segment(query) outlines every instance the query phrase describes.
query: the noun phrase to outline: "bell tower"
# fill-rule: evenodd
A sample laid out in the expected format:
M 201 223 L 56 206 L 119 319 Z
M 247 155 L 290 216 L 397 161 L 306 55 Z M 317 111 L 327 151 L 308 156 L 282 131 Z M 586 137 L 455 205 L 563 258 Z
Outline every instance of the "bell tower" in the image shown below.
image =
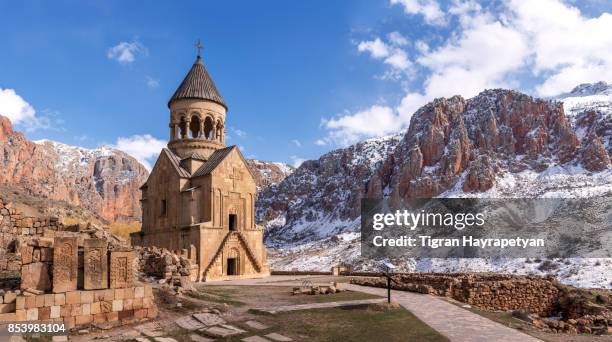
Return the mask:
M 201 158 L 208 159 L 214 151 L 225 147 L 225 123 L 226 113 L 228 108 L 205 67 L 202 61 L 201 52 L 201 45 L 198 39 L 196 46 L 198 52 L 196 60 L 168 103 L 170 111 L 170 139 L 167 147 L 183 159 L 196 153 Z

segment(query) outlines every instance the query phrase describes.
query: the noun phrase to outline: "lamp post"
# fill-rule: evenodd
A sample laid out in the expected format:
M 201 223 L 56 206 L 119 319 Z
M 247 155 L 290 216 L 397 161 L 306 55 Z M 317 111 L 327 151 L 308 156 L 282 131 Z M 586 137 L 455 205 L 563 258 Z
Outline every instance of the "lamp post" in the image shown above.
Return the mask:
M 396 266 L 388 262 L 382 262 L 382 266 L 383 274 L 387 279 L 387 297 L 388 303 L 391 303 L 391 281 L 395 282 L 391 277 L 392 274 Z

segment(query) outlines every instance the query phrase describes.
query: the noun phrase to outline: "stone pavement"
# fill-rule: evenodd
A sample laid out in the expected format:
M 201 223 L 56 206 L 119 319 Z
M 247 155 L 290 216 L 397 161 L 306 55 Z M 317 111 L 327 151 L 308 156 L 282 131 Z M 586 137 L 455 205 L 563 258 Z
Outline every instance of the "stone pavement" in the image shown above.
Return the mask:
M 435 296 L 403 291 L 392 290 L 392 299 L 398 303 L 432 328 L 448 338 L 453 342 L 487 342 L 491 341 L 502 342 L 536 342 L 540 340 L 514 329 L 505 326 L 452 304 Z M 318 279 L 330 278 L 326 276 L 300 276 L 271 276 L 266 278 L 225 281 L 207 282 L 203 285 L 248 285 L 289 286 L 299 285 L 305 279 L 311 280 L 314 285 Z M 378 295 L 386 297 L 386 289 L 354 285 L 345 283 L 345 289 Z

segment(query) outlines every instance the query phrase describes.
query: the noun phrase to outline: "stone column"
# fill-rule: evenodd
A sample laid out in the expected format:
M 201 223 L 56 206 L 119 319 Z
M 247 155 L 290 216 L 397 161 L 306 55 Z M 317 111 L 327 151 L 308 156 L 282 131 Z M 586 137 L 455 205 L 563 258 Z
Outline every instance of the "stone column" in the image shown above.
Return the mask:
M 175 140 L 176 136 L 175 135 L 176 131 L 175 133 L 175 127 L 174 123 L 171 122 L 169 126 L 170 128 L 170 139 L 171 141 Z
M 175 140 L 179 138 L 179 123 L 174 123 L 172 128 L 174 132 L 174 138 Z
M 200 120 L 200 124 L 199 131 L 200 139 L 204 139 L 206 138 L 205 136 L 204 125 L 204 121 Z

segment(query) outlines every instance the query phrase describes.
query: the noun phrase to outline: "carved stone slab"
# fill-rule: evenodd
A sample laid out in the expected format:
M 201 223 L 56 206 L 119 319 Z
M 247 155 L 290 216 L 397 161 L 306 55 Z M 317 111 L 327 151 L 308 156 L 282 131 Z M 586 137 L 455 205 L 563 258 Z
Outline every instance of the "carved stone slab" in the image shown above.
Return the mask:
M 111 252 L 110 273 L 110 288 L 122 288 L 129 287 L 133 286 L 133 270 L 132 266 L 133 262 L 133 256 L 132 252 L 121 252 L 117 251 L 115 252 Z
M 57 293 L 76 290 L 77 289 L 78 269 L 78 252 L 77 237 L 56 237 L 54 240 L 53 267 L 53 292 Z
M 107 245 L 106 239 L 84 239 L 84 290 L 95 289 L 103 289 L 108 288 L 108 268 Z

